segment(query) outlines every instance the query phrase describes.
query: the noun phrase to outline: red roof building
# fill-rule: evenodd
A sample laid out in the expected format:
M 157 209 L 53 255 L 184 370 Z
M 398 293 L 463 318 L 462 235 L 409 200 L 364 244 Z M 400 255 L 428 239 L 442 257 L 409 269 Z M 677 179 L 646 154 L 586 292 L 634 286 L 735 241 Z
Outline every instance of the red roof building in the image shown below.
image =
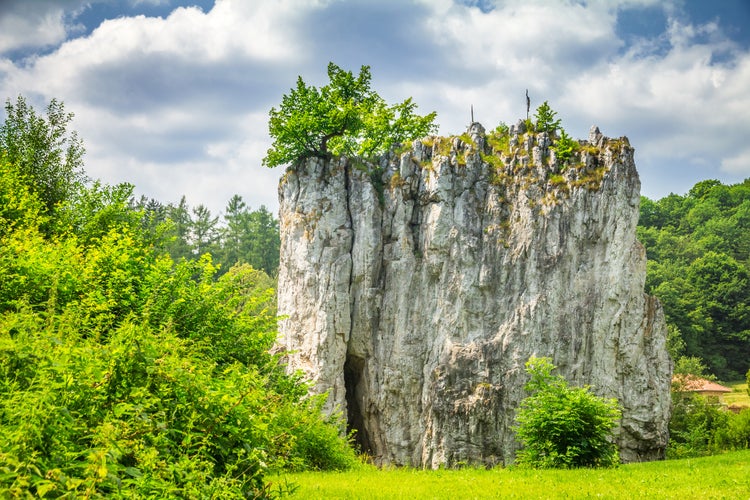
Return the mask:
M 726 393 L 731 393 L 732 389 L 711 381 L 697 377 L 680 375 L 673 376 L 673 383 L 677 385 L 677 390 L 684 392 L 695 392 L 705 396 L 710 396 L 719 397 Z

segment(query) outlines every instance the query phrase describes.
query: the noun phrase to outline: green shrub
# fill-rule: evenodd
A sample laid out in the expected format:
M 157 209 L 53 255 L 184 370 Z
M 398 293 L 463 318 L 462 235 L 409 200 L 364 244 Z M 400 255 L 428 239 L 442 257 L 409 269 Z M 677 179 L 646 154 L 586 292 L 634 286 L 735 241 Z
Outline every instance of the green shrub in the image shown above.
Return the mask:
M 11 498 L 43 497 L 98 498 L 266 498 L 281 494 L 265 480 L 270 470 L 343 469 L 358 463 L 353 450 L 339 434 L 340 424 L 322 417 L 320 398 L 303 399 L 308 389 L 299 375 L 287 376 L 278 356 L 269 352 L 277 336 L 273 279 L 247 265 L 235 266 L 218 279 L 210 257 L 177 263 L 155 251 L 128 217 L 99 217 L 120 212 L 122 207 L 76 208 L 76 219 L 86 231 L 45 225 L 59 233 L 43 233 L 38 195 L 23 187 L 23 178 L 0 157 L 0 300 L 0 492 Z
M 619 454 L 612 433 L 620 417 L 617 400 L 598 397 L 591 393 L 588 387 L 569 387 L 563 376 L 551 374 L 555 368 L 550 358 L 531 357 L 526 364 L 526 371 L 532 376 L 524 388 L 532 394 L 522 401 L 517 417 L 517 436 L 523 447 L 518 454 L 516 463 L 520 465 L 541 468 L 602 467 L 616 466 L 619 462 Z
M 708 455 L 720 450 L 716 435 L 725 431 L 729 421 L 729 413 L 722 409 L 716 397 L 707 397 L 691 392 L 672 390 L 672 414 L 669 426 L 670 440 L 667 449 L 667 457 L 675 459 Z
M 574 153 L 580 149 L 580 144 L 569 136 L 562 128 L 561 130 L 560 137 L 552 147 L 556 153 L 556 157 L 563 168 L 568 165 L 569 165 Z
M 727 425 L 717 430 L 715 438 L 716 446 L 722 450 L 740 450 L 750 448 L 750 409 L 746 408 L 738 413 L 727 413 Z

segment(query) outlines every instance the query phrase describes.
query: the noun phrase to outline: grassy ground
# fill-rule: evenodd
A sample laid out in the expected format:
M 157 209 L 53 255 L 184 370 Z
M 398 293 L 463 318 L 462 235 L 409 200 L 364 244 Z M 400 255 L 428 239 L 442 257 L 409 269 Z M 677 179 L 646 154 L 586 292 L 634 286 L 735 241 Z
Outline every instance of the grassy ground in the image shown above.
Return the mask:
M 560 499 L 564 498 L 649 499 L 750 499 L 750 450 L 710 457 L 624 465 L 614 469 L 542 470 L 496 469 L 491 470 L 475 469 L 427 471 L 410 469 L 381 470 L 369 467 L 343 473 L 310 473 L 291 474 L 269 479 L 273 481 L 294 483 L 298 488 L 290 498 L 309 499 L 456 499 L 531 498 Z
M 732 382 L 726 385 L 734 391 L 726 394 L 721 397 L 722 402 L 728 405 L 736 404 L 744 406 L 750 407 L 750 396 L 747 391 L 747 383 L 744 381 Z

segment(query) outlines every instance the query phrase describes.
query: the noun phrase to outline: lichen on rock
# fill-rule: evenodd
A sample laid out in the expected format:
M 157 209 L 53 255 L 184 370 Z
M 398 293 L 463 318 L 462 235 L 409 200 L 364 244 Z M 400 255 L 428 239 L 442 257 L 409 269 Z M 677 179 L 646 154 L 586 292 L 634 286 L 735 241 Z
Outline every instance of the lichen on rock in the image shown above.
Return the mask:
M 644 293 L 646 255 L 635 236 L 641 187 L 627 138 L 609 139 L 595 129 L 565 164 L 555 157 L 552 137 L 513 126 L 500 138 L 474 123 L 462 137 L 415 140 L 409 150 L 387 154 L 370 165 L 357 158 L 309 159 L 287 171 L 279 187 L 281 241 L 279 284 L 280 344 L 289 350 L 289 369 L 301 369 L 311 379 L 315 392 L 328 392 L 327 412 L 342 411 L 360 446 L 379 463 L 431 467 L 468 463 L 490 465 L 511 462 L 519 446 L 514 437 L 514 421 L 526 378 L 524 363 L 532 355 L 550 357 L 571 384 L 590 385 L 595 393 L 619 399 L 623 416 L 616 437 L 623 461 L 662 459 L 666 445 L 670 398 L 671 365 L 666 348 L 666 329 L 660 303 Z

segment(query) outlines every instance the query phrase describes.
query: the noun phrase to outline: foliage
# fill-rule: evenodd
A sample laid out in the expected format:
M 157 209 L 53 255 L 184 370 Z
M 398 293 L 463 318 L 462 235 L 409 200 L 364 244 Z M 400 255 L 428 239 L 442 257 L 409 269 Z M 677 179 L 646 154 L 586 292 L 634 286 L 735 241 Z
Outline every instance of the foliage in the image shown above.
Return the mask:
M 679 338 L 671 338 L 670 343 L 682 355 L 701 358 L 713 374 L 724 380 L 739 379 L 750 367 L 747 354 L 750 348 L 750 179 L 736 185 L 725 185 L 713 180 L 698 182 L 685 197 L 673 194 L 656 201 L 642 197 L 640 221 L 637 231 L 638 237 L 646 248 L 648 259 L 646 290 L 659 298 L 663 305 L 668 324 L 680 334 Z
M 65 112 L 63 103 L 54 99 L 48 105 L 45 117 L 38 115 L 22 96 L 18 96 L 15 104 L 8 99 L 5 105 L 6 118 L 0 129 L 0 148 L 10 164 L 15 165 L 26 180 L 31 190 L 44 205 L 44 215 L 51 216 L 59 211 L 61 204 L 73 198 L 84 180 L 82 168 L 84 149 L 80 140 L 75 132 L 68 132 L 67 128 L 74 114 Z
M 750 409 L 744 408 L 738 414 L 728 410 L 726 406 L 728 395 L 720 400 L 714 396 L 707 396 L 689 391 L 685 386 L 693 377 L 702 377 L 702 371 L 705 367 L 698 358 L 687 358 L 683 357 L 675 368 L 675 377 L 672 384 L 672 416 L 669 424 L 670 438 L 667 454 L 668 458 L 685 458 L 719 453 L 731 450 L 745 449 L 750 447 Z
M 65 205 L 66 209 L 60 216 L 57 231 L 72 232 L 85 244 L 89 244 L 93 241 L 106 235 L 112 227 L 128 228 L 131 232 L 139 233 L 139 214 L 130 207 L 130 201 L 135 186 L 127 183 L 111 186 L 96 181 L 85 188 L 79 189 L 74 199 L 67 201 Z M 155 233 L 150 243 L 156 243 L 158 238 Z M 148 236 L 143 234 L 144 239 Z
M 594 396 L 588 387 L 569 387 L 563 376 L 551 374 L 555 368 L 550 359 L 531 357 L 526 364 L 526 370 L 531 378 L 524 388 L 532 394 L 522 401 L 517 417 L 517 436 L 524 446 L 518 454 L 517 461 L 519 465 L 543 468 L 602 467 L 616 466 L 619 462 L 619 453 L 611 435 L 620 417 L 617 400 Z
M 175 261 L 196 259 L 205 253 L 210 253 L 217 266 L 217 276 L 224 274 L 235 264 L 245 263 L 272 276 L 276 274 L 279 263 L 280 238 L 278 221 L 264 205 L 252 211 L 239 195 L 234 195 L 228 203 L 222 218 L 213 216 L 210 210 L 202 205 L 191 209 L 184 196 L 177 205 L 163 205 L 155 200 L 141 198 L 138 202 L 130 201 L 131 212 L 139 218 L 139 226 L 154 246 L 168 252 Z
M 537 109 L 535 113 L 536 122 L 534 129 L 538 132 L 545 132 L 552 135 L 561 127 L 561 119 L 555 119 L 557 112 L 551 109 L 548 102 L 544 101 Z
M 680 331 L 674 324 L 668 323 L 667 326 L 667 349 L 671 359 L 676 360 L 679 358 L 684 356 L 685 349 L 686 347 Z
M 263 270 L 270 275 L 275 274 L 279 264 L 280 239 L 278 222 L 264 205 L 253 211 L 249 209 L 240 196 L 235 195 L 229 202 L 226 208 L 224 217 L 225 225 L 219 232 L 220 249 L 217 256 L 224 269 L 238 262 L 248 263 L 254 268 Z
M 192 220 L 192 226 L 191 226 L 194 250 L 194 256 L 201 256 L 208 252 L 212 252 L 215 246 L 218 236 L 217 226 L 218 222 L 218 217 L 213 216 L 210 210 L 204 205 L 200 204 L 193 209 L 194 218 Z
M 688 499 L 721 498 L 745 498 L 747 494 L 750 450 L 687 460 L 672 460 L 625 464 L 615 468 L 562 470 L 558 469 L 534 470 L 519 468 L 464 468 L 457 470 L 428 470 L 408 468 L 387 468 L 363 467 L 343 473 L 309 472 L 283 475 L 280 479 L 296 483 L 299 487 L 290 497 L 294 499 L 323 498 L 350 499 L 383 499 L 400 498 L 423 499 L 496 498 L 534 498 L 557 499 L 584 498 L 630 499 L 635 498 L 681 498 Z
M 737 450 L 750 449 L 750 408 L 746 408 L 738 413 L 727 413 L 728 420 L 727 425 L 716 431 L 715 440 L 717 447 L 723 450 Z
M 411 98 L 390 107 L 371 87 L 370 66 L 362 66 L 356 78 L 351 71 L 345 71 L 333 63 L 328 64 L 329 83 L 319 89 L 308 85 L 299 76 L 295 88 L 291 89 L 289 94 L 283 96 L 279 108 L 272 108 L 269 114 L 269 132 L 274 142 L 263 161 L 264 166 L 272 167 L 293 163 L 310 156 L 349 155 L 372 156 L 383 153 L 394 144 L 419 138 L 435 130 L 435 112 L 422 116 L 414 114 L 416 107 Z
M 670 439 L 667 450 L 667 458 L 683 458 L 707 455 L 721 450 L 715 438 L 717 433 L 726 428 L 730 414 L 722 409 L 716 397 L 708 397 L 692 392 L 672 390 L 672 414 L 669 426 Z
M 75 195 L 60 202 L 66 211 L 49 214 L 43 195 L 30 183 L 30 174 L 2 152 L 0 159 L 0 491 L 10 497 L 249 498 L 279 495 L 266 478 L 272 470 L 342 469 L 357 463 L 352 448 L 339 434 L 340 422 L 321 416 L 322 398 L 304 398 L 308 388 L 298 375 L 287 375 L 279 356 L 269 352 L 277 336 L 273 279 L 246 264 L 234 266 L 219 278 L 210 255 L 175 263 L 158 245 L 170 225 L 165 213 L 152 203 L 148 212 L 134 209 L 128 201 L 133 186 L 79 186 Z
M 565 166 L 569 164 L 574 154 L 580 147 L 580 145 L 577 141 L 573 139 L 561 128 L 560 136 L 553 145 L 552 148 L 555 152 L 555 155 L 561 165 Z
M 680 356 L 675 361 L 673 371 L 673 375 L 678 375 L 689 376 L 711 380 L 715 380 L 715 376 L 709 373 L 707 367 L 703 362 L 701 358 L 695 357 Z

